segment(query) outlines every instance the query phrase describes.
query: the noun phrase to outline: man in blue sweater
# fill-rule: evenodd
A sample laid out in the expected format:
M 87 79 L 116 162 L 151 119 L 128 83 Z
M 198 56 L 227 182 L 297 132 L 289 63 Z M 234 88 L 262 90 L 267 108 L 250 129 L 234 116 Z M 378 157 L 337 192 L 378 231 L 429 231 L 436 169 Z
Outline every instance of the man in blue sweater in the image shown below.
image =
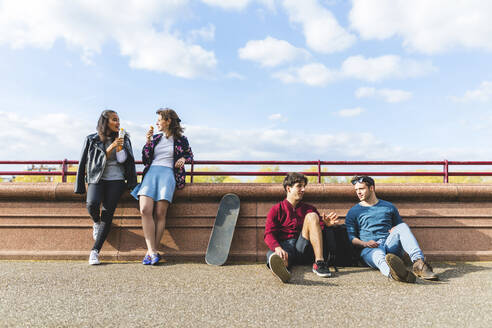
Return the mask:
M 416 279 L 416 275 L 423 279 L 430 280 L 438 280 L 438 276 L 433 272 L 431 266 L 425 262 L 423 253 L 410 229 L 407 224 L 403 222 L 396 207 L 392 203 L 376 198 L 375 183 L 371 177 L 365 176 L 356 176 L 351 180 L 360 202 L 348 211 L 345 222 L 349 239 L 355 246 L 363 248 L 361 252 L 361 258 L 372 268 L 379 269 L 382 274 L 398 281 L 413 283 Z M 408 270 L 401 258 L 404 252 L 408 253 L 413 263 L 413 271 Z

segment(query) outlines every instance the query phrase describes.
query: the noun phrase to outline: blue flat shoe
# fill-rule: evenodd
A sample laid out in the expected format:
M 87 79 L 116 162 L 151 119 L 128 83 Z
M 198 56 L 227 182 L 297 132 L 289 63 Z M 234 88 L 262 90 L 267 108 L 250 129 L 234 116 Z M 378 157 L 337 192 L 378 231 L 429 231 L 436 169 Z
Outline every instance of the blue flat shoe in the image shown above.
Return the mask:
M 158 253 L 156 254 L 152 254 L 151 256 L 151 260 L 150 264 L 153 265 L 157 265 L 159 263 L 160 259 L 161 259 L 159 254 Z
M 150 265 L 152 261 L 150 256 L 147 254 L 142 261 L 142 264 L 145 265 Z

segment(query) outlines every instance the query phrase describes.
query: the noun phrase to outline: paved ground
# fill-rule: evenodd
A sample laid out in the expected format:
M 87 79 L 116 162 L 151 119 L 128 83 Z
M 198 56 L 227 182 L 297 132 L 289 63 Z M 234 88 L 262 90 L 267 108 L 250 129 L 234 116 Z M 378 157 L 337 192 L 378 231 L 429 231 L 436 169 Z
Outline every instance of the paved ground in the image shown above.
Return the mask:
M 168 263 L 158 267 L 145 267 L 137 263 L 106 263 L 97 267 L 90 267 L 85 262 L 34 262 L 0 261 L 0 327 L 86 327 L 90 326 L 115 327 L 158 326 L 175 327 L 259 327 L 264 326 L 305 327 L 490 327 L 492 320 L 492 262 L 454 263 L 434 263 L 435 270 L 442 278 L 440 282 L 418 282 L 412 285 L 390 281 L 375 271 L 365 268 L 345 268 L 334 278 L 318 278 L 306 267 L 295 267 L 293 281 L 289 284 L 282 284 L 261 264 L 233 265 L 215 267 L 194 263 Z

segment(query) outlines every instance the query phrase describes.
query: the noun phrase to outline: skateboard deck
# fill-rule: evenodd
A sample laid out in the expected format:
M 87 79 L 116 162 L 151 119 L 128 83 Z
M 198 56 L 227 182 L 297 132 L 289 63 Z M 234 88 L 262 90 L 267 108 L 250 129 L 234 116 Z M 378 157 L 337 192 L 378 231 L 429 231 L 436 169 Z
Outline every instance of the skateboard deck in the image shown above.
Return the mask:
M 231 244 L 238 216 L 240 208 L 240 201 L 238 196 L 232 193 L 228 193 L 222 197 L 210 238 L 205 258 L 207 264 L 220 266 L 224 264 L 228 257 Z

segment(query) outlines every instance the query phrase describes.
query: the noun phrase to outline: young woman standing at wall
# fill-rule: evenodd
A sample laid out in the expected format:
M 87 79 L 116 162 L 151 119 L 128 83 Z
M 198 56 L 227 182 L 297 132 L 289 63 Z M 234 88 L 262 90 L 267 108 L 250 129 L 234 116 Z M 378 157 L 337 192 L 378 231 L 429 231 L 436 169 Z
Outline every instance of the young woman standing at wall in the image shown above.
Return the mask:
M 142 152 L 142 160 L 145 166 L 141 183 L 133 190 L 132 194 L 139 202 L 143 228 L 147 249 L 147 253 L 142 261 L 143 265 L 156 265 L 160 260 L 158 248 L 164 232 L 168 207 L 172 201 L 175 188 L 182 189 L 185 184 L 185 171 L 184 164 L 193 161 L 193 154 L 187 139 L 182 133 L 181 121 L 174 110 L 167 108 L 162 108 L 156 111 L 158 133 L 154 135 L 152 126 L 146 136 L 147 140 Z
M 97 126 L 97 133 L 89 134 L 86 138 L 78 168 L 74 192 L 80 194 L 86 193 L 85 182 L 88 182 L 86 206 L 93 221 L 93 237 L 95 241 L 89 257 L 89 264 L 93 265 L 100 264 L 99 253 L 110 231 L 114 212 L 121 195 L 127 188 L 132 189 L 137 183 L 134 157 L 129 135 L 120 130 L 120 124 L 118 114 L 111 110 L 105 110 L 100 115 Z

